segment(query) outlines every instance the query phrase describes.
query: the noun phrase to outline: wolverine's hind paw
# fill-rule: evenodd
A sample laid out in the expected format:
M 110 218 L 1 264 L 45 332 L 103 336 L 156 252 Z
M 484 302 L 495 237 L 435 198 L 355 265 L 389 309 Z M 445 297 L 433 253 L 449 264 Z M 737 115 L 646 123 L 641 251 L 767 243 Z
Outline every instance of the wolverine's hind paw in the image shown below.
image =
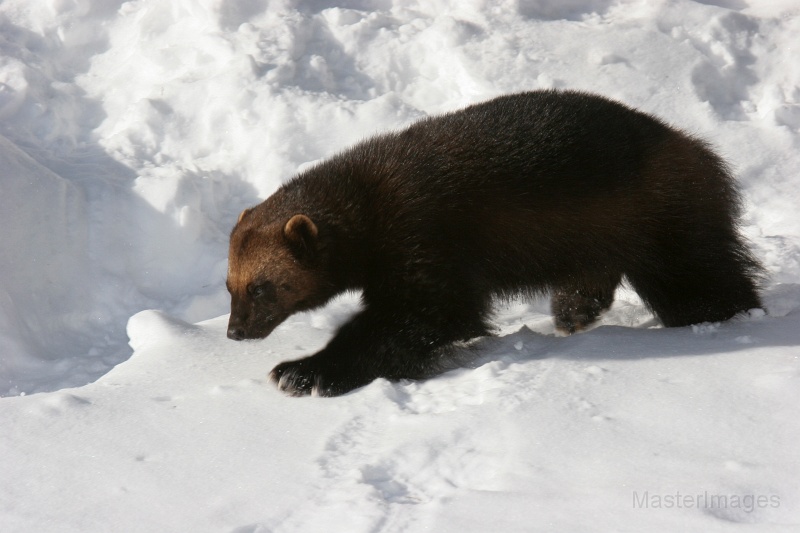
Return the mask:
M 613 288 L 610 293 L 597 296 L 589 296 L 580 291 L 555 290 L 552 296 L 551 305 L 556 328 L 562 333 L 571 334 L 585 329 L 592 325 L 602 313 L 610 307 L 613 301 Z

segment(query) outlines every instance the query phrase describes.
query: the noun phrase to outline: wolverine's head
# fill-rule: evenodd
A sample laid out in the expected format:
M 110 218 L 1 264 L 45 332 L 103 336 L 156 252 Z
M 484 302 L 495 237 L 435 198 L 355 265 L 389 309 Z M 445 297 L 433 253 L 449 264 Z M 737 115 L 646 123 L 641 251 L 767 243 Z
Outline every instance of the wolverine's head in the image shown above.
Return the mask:
M 319 249 L 319 233 L 316 225 L 307 215 L 297 214 L 286 219 L 270 220 L 259 207 L 243 211 L 230 237 L 228 274 L 226 284 L 231 296 L 231 312 L 227 333 L 228 338 L 236 340 L 262 338 L 268 335 L 289 316 L 296 312 L 310 309 L 323 304 L 330 296 L 325 283 L 319 273 L 318 255 Z

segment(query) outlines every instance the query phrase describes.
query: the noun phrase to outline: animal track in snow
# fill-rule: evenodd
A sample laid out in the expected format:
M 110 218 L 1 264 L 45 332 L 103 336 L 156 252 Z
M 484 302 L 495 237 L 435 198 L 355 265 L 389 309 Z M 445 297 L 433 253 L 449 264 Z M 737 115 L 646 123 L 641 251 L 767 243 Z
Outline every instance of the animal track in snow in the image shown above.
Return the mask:
M 59 416 L 64 415 L 76 409 L 82 409 L 91 406 L 91 402 L 80 396 L 63 392 L 58 392 L 43 397 L 41 401 L 35 406 L 35 413 L 44 416 Z
M 751 68 L 756 59 L 751 49 L 759 31 L 758 24 L 751 18 L 741 14 L 732 12 L 715 18 L 711 21 L 703 34 L 689 37 L 691 44 L 707 58 L 693 68 L 691 75 L 691 80 L 699 97 L 708 102 L 721 117 L 728 120 L 742 120 L 746 115 L 742 103 L 750 100 L 749 87 L 759 81 Z

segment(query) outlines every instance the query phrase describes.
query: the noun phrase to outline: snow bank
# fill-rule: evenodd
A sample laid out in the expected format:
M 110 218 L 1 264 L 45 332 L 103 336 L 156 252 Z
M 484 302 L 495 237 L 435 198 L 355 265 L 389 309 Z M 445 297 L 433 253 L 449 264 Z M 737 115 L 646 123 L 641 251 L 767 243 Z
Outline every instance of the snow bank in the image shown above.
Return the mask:
M 88 224 L 85 198 L 76 186 L 42 166 L 4 137 L 0 136 L 0 166 L 5 174 L 0 185 L 0 196 L 17 201 L 6 201 L 0 214 L 0 226 L 8 230 L 0 233 L 0 272 L 3 282 L 0 286 L 0 343 L 3 347 L 0 375 L 12 382 L 18 369 L 33 365 L 35 372 L 43 370 L 29 354 L 51 359 L 65 356 L 48 340 L 63 337 L 75 329 L 91 329 L 90 302 L 84 289 L 88 284 Z M 34 199 L 35 203 L 19 201 L 23 199 Z M 45 309 L 51 312 L 40 313 Z
M 288 398 L 264 381 L 264 370 L 284 359 L 318 349 L 333 332 L 331 325 L 316 326 L 313 315 L 295 316 L 264 342 L 227 342 L 225 316 L 193 326 L 156 310 L 138 313 L 127 329 L 136 354 L 94 383 L 81 388 L 2 400 L 3 416 L 9 430 L 0 439 L 6 461 L 0 475 L 4 488 L 2 520 L 6 531 L 48 530 L 53 532 L 120 531 L 336 532 L 397 531 L 527 531 L 540 526 L 560 531 L 793 531 L 800 515 L 795 444 L 800 433 L 795 414 L 800 392 L 796 353 L 800 323 L 797 315 L 782 320 L 759 317 L 720 325 L 669 330 L 605 327 L 564 339 L 546 333 L 550 321 L 527 307 L 499 316 L 505 337 L 480 340 L 480 357 L 469 367 L 426 382 L 394 384 L 380 380 L 352 394 L 332 399 Z M 346 313 L 354 301 L 338 301 L 331 312 Z M 517 312 L 523 312 L 535 330 L 520 326 Z

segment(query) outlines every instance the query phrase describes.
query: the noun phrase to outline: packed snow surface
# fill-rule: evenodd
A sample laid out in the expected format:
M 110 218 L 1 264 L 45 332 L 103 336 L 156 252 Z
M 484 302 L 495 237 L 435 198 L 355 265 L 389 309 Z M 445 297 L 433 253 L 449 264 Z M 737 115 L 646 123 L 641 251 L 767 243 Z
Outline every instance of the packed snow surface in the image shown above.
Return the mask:
M 269 532 L 800 531 L 800 168 L 800 6 L 795 0 L 468 0 L 462 1 L 326 0 L 6 0 L 0 4 L 0 415 L 0 532 Z M 228 234 L 240 210 L 257 203 L 303 167 L 372 134 L 501 94 L 538 88 L 569 88 L 601 93 L 651 113 L 712 142 L 734 168 L 746 200 L 742 229 L 770 273 L 763 292 L 768 314 L 756 310 L 726 323 L 664 330 L 627 288 L 596 329 L 569 337 L 555 336 L 546 300 L 498 302 L 496 335 L 474 341 L 468 365 L 424 382 L 377 382 L 339 398 L 288 398 L 265 379 L 273 365 L 318 350 L 358 306 L 357 295 L 348 295 L 317 311 L 294 316 L 263 341 L 234 343 L 224 337 L 229 301 L 224 287 Z

